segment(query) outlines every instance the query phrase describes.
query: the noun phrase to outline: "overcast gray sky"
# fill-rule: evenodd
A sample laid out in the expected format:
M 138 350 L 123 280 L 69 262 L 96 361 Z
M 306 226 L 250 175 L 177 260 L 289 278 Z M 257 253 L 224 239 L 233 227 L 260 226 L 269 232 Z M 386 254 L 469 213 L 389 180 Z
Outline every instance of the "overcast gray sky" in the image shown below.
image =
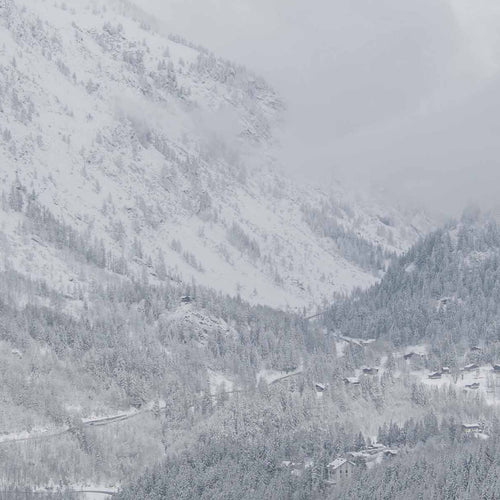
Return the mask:
M 500 1 L 490 0 L 141 0 L 140 5 L 161 20 L 169 30 L 208 47 L 217 54 L 244 64 L 264 76 L 280 93 L 288 105 L 287 132 L 283 139 L 284 159 L 291 170 L 315 172 L 318 177 L 334 175 L 385 186 L 388 191 L 420 200 L 436 208 L 453 211 L 470 202 L 478 201 L 488 205 L 496 204 L 500 183 L 500 82 L 498 76 L 500 57 Z

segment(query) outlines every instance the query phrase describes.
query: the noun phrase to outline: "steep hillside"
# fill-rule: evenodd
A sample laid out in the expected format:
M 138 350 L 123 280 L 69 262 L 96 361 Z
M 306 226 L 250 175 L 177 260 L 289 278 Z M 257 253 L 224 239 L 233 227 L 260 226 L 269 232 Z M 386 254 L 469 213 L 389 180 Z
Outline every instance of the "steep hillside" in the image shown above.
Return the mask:
M 325 325 L 332 331 L 338 331 L 347 336 L 388 340 L 397 346 L 404 346 L 427 343 L 431 346 L 432 352 L 442 364 L 436 361 L 436 366 L 462 367 L 461 363 L 474 362 L 495 362 L 500 354 L 500 229 L 496 221 L 490 215 L 482 215 L 475 209 L 465 210 L 462 219 L 432 233 L 393 263 L 380 283 L 367 291 L 356 293 L 350 300 L 338 301 L 325 316 Z
M 289 324 L 293 334 L 283 346 L 275 344 L 269 353 L 283 352 L 281 359 L 266 360 L 274 370 L 261 370 L 257 390 L 234 393 L 205 420 L 192 427 L 189 444 L 167 451 L 164 463 L 143 474 L 139 479 L 123 487 L 119 499 L 184 497 L 189 498 L 301 499 L 346 498 L 498 498 L 499 425 L 497 416 L 500 392 L 497 367 L 500 353 L 499 333 L 500 229 L 494 220 L 471 209 L 464 212 L 463 218 L 434 232 L 392 263 L 379 284 L 344 299 L 338 299 L 323 319 Z M 352 462 L 352 477 L 344 480 L 338 474 L 332 482 L 328 467 L 347 456 Z M 278 369 L 286 369 L 288 375 L 273 383 Z
M 285 176 L 274 134 L 283 118 L 284 105 L 270 85 L 252 73 L 178 37 L 165 35 L 146 14 L 126 1 L 77 0 L 70 2 L 0 0 L 0 492 L 32 491 L 50 498 L 77 498 L 79 489 L 114 490 L 136 481 L 121 493 L 129 498 L 215 498 L 294 498 L 324 498 L 326 463 L 338 455 L 358 450 L 387 433 L 377 431 L 397 414 L 397 424 L 413 430 L 408 447 L 458 431 L 454 418 L 491 420 L 492 410 L 481 398 L 458 397 L 454 390 L 418 385 L 404 360 L 390 358 L 392 344 L 407 342 L 369 323 L 387 320 L 390 292 L 413 286 L 405 280 L 418 265 L 449 227 L 429 237 L 400 258 L 434 224 L 422 213 L 401 210 L 371 196 L 348 192 L 339 183 L 318 188 Z M 321 308 L 335 296 L 340 307 L 323 319 L 306 320 L 303 311 Z M 296 459 L 316 466 L 298 477 L 279 465 Z M 331 335 L 331 324 L 352 337 L 380 336 L 379 342 L 365 343 Z M 498 235 L 487 230 L 480 241 L 494 252 Z M 356 289 L 365 289 L 382 280 L 379 286 L 354 294 L 354 302 L 337 298 Z M 407 310 L 398 297 L 401 324 Z M 362 365 L 379 366 L 380 371 L 363 372 Z M 415 342 L 428 337 L 415 333 Z
M 47 225 L 74 232 L 74 237 L 109 271 L 153 281 L 169 280 L 200 283 L 253 302 L 282 307 L 310 307 L 341 292 L 372 285 L 385 269 L 389 257 L 404 250 L 432 225 L 422 214 L 404 214 L 375 201 L 346 194 L 339 185 L 321 190 L 295 183 L 280 173 L 272 131 L 280 124 L 283 105 L 276 93 L 259 77 L 177 37 L 167 37 L 148 26 L 139 10 L 122 1 L 54 3 L 41 0 L 30 2 L 0 0 L 0 101 L 1 105 L 0 170 L 4 195 L 0 213 L 4 270 L 12 268 L 23 274 L 46 279 L 63 291 L 77 282 L 85 294 L 90 281 L 67 259 L 60 241 L 48 237 Z

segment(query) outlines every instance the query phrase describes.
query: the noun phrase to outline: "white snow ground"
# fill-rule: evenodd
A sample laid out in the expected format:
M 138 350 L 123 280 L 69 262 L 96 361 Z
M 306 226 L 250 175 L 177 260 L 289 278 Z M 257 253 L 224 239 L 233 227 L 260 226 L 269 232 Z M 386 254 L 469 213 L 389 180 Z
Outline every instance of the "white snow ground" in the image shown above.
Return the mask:
M 0 213 L 0 268 L 12 268 L 36 278 L 42 278 L 62 289 L 85 288 L 91 280 L 87 269 L 32 230 L 18 230 L 25 217 L 9 209 L 8 199 L 11 186 L 22 195 L 25 206 L 31 194 L 57 218 L 104 244 L 113 255 L 125 257 L 130 273 L 153 280 L 164 279 L 158 270 L 161 253 L 168 276 L 197 282 L 250 301 L 278 307 L 311 308 L 336 292 L 348 292 L 355 287 L 367 287 L 379 278 L 379 273 L 362 269 L 351 257 L 343 255 L 334 241 L 313 232 L 304 219 L 303 206 L 335 212 L 335 223 L 353 235 L 393 252 L 402 252 L 433 224 L 420 213 L 404 213 L 371 198 L 349 195 L 338 185 L 320 189 L 287 179 L 274 159 L 277 146 L 271 135 L 280 122 L 283 106 L 275 92 L 260 78 L 185 42 L 175 41 L 134 20 L 119 1 L 106 2 L 79 0 L 63 3 L 4 0 L 0 9 L 0 88 L 5 95 L 0 134 L 0 176 L 5 194 Z M 239 243 L 228 236 L 235 223 L 241 230 Z M 68 309 L 80 307 L 75 298 Z M 141 251 L 137 251 L 134 240 L 140 241 Z
M 478 393 L 484 396 L 485 402 L 490 405 L 500 405 L 500 374 L 493 371 L 491 365 L 482 365 L 477 370 L 467 371 L 461 371 L 458 375 L 458 377 L 455 381 L 453 375 L 444 373 L 440 379 L 429 379 L 428 376 L 431 372 L 425 371 L 412 371 L 411 374 L 417 377 L 422 384 L 432 387 L 444 387 L 451 386 L 469 393 Z M 479 382 L 479 387 L 476 389 L 467 388 L 466 386 Z

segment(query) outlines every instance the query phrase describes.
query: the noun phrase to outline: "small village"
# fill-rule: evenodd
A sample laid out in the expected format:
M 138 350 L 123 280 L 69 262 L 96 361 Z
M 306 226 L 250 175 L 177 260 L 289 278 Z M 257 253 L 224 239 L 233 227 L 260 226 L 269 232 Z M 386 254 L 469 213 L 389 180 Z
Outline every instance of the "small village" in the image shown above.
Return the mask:
M 381 443 L 371 442 L 364 449 L 350 451 L 341 456 L 333 458 L 329 463 L 317 463 L 310 458 L 300 460 L 294 459 L 283 460 L 280 465 L 292 475 L 299 477 L 308 471 L 316 478 L 322 481 L 325 485 L 332 486 L 343 484 L 362 471 L 373 467 L 397 456 L 402 450 L 394 446 L 389 447 Z M 449 366 L 444 366 L 427 374 L 426 377 L 419 377 L 424 384 L 426 379 L 431 383 L 435 381 L 454 383 L 460 381 L 464 390 L 478 390 L 481 386 L 481 379 L 485 379 L 485 373 L 500 374 L 500 363 L 493 363 L 491 367 L 481 366 L 476 363 L 468 363 L 458 370 L 452 370 Z M 376 376 L 384 372 L 385 368 L 381 362 L 381 366 L 364 366 L 356 370 L 356 376 L 343 377 L 343 381 L 346 387 L 360 387 L 362 377 Z M 484 424 L 480 422 L 463 422 L 460 426 L 460 431 L 464 437 L 479 439 L 488 439 L 489 437 L 485 432 Z M 419 360 L 424 361 L 426 357 L 425 350 L 420 346 L 399 355 L 408 367 L 411 360 Z M 355 339 L 340 335 L 336 335 L 338 340 L 364 349 L 375 341 L 372 339 L 367 340 Z M 321 399 L 328 388 L 328 384 L 316 381 L 313 385 L 317 398 Z M 472 346 L 471 352 L 479 353 L 482 349 L 478 346 Z M 410 370 L 411 374 L 416 375 L 414 371 Z
M 395 446 L 388 446 L 368 439 L 368 443 L 363 449 L 348 451 L 345 455 L 333 458 L 330 462 L 324 463 L 315 462 L 312 458 L 282 460 L 281 465 L 282 469 L 288 470 L 290 474 L 299 477 L 308 472 L 315 478 L 328 486 L 340 485 L 348 481 L 357 474 L 376 465 L 392 459 L 406 449 Z M 465 422 L 460 425 L 460 431 L 464 437 L 487 440 L 489 436 L 485 433 L 485 425 L 480 422 Z M 328 386 L 324 383 L 316 382 L 314 388 L 318 398 L 322 398 Z M 344 384 L 357 387 L 361 381 L 356 377 L 345 377 Z M 361 372 L 366 375 L 373 375 L 378 373 L 378 369 L 373 367 L 364 367 Z M 450 374 L 445 366 L 439 373 L 440 378 L 443 374 Z M 437 378 L 437 374 L 433 373 L 429 376 L 430 380 Z
M 402 372 L 406 372 L 417 377 L 424 385 L 440 386 L 444 383 L 449 383 L 466 391 L 476 391 L 480 389 L 486 394 L 486 398 L 491 404 L 500 400 L 500 379 L 494 376 L 500 374 L 500 362 L 495 361 L 488 364 L 477 362 L 464 363 L 462 367 L 456 367 L 444 366 L 426 371 L 424 367 L 429 361 L 427 346 L 419 345 L 408 349 L 404 352 L 393 352 L 394 359 L 400 359 L 405 362 L 404 366 L 400 365 L 399 369 L 394 370 L 396 375 Z M 356 370 L 354 376 L 343 377 L 344 385 L 354 387 L 360 385 L 361 376 L 372 376 L 384 373 L 386 369 L 387 356 L 381 359 L 380 366 L 364 366 Z M 345 346 L 352 346 L 365 349 L 375 343 L 375 339 L 361 339 L 348 337 L 337 332 L 332 335 L 336 338 L 339 355 L 343 357 Z M 479 359 L 483 351 L 482 346 L 474 345 L 469 348 L 469 355 L 474 359 Z
M 325 485 L 333 486 L 338 485 L 350 480 L 352 477 L 366 469 L 369 469 L 385 461 L 390 460 L 397 456 L 402 451 L 396 447 L 389 447 L 381 443 L 373 443 L 360 450 L 356 451 L 351 451 L 341 457 L 337 457 L 331 461 L 325 464 L 315 463 L 314 459 L 308 458 L 301 460 L 285 460 L 281 462 L 281 468 L 289 471 L 290 474 L 299 477 L 308 471 L 316 478 L 324 482 Z M 464 436 L 481 439 L 487 439 L 488 437 L 484 432 L 484 426 L 480 423 L 462 423 L 461 430 Z

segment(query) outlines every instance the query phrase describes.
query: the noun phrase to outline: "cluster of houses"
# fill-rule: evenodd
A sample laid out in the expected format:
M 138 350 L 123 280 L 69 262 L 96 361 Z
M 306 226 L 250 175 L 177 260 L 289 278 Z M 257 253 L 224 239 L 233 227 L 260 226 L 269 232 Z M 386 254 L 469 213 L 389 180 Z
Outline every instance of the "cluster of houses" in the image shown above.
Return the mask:
M 345 457 L 336 458 L 321 469 L 316 466 L 313 460 L 308 459 L 304 461 L 282 461 L 282 467 L 287 468 L 292 475 L 301 476 L 306 470 L 310 469 L 327 484 L 334 485 L 347 481 L 363 468 L 369 467 L 386 459 L 390 459 L 398 454 L 398 450 L 389 448 L 382 444 L 375 443 L 362 450 L 347 453 Z M 476 437 L 487 437 L 483 431 L 483 426 L 478 423 L 464 423 L 461 428 L 464 434 Z M 428 379 L 441 379 L 443 375 L 450 375 L 451 371 L 449 366 L 444 366 L 428 375 Z M 366 366 L 361 368 L 361 374 L 367 376 L 379 374 L 379 367 Z M 425 358 L 425 354 L 419 352 L 411 351 L 403 355 L 404 360 Z M 360 377 L 344 377 L 343 382 L 349 386 L 360 386 Z M 314 386 L 316 393 L 320 396 L 327 388 L 327 384 L 316 382 Z M 470 363 L 462 368 L 463 373 L 478 370 L 479 366 L 475 363 Z M 464 386 L 468 389 L 479 389 L 479 382 L 473 382 Z M 500 363 L 492 365 L 494 372 L 500 373 Z M 352 343 L 361 344 L 360 339 L 349 339 L 340 337 L 344 340 L 348 340 Z M 478 346 L 473 346 L 470 350 L 476 352 L 482 349 Z M 363 342 L 363 346 L 370 342 Z
M 288 470 L 291 473 L 289 474 L 299 477 L 307 470 L 310 469 L 314 470 L 315 466 L 314 461 L 310 459 L 307 459 L 303 461 L 296 461 L 286 460 L 281 462 L 281 467 Z
M 293 475 L 299 477 L 303 475 L 305 471 L 310 470 L 318 478 L 319 478 L 329 485 L 337 485 L 347 481 L 364 469 L 398 456 L 399 450 L 391 448 L 379 443 L 374 443 L 361 450 L 357 451 L 348 452 L 345 457 L 338 457 L 324 466 L 319 466 L 310 458 L 300 461 L 296 461 L 286 460 L 281 462 L 281 467 L 288 470 Z M 463 423 L 461 427 L 464 434 L 475 437 L 481 437 L 487 439 L 488 437 L 484 432 L 484 426 L 480 423 Z
M 416 349 L 403 354 L 403 359 L 407 361 L 414 359 L 423 359 L 427 356 L 422 350 Z M 451 371 L 450 367 L 444 365 L 441 369 L 431 372 L 428 376 L 429 379 L 440 379 L 445 375 L 450 375 Z M 361 381 L 358 376 L 352 376 L 350 377 L 344 377 L 343 380 L 346 386 L 359 386 Z M 379 367 L 366 366 L 361 368 L 361 375 L 377 375 L 379 372 Z M 481 369 L 477 363 L 471 363 L 464 366 L 461 370 L 463 372 L 470 372 Z M 464 385 L 465 389 L 472 390 L 476 390 L 480 387 L 480 383 L 476 381 Z M 500 374 L 500 363 L 493 363 L 492 368 L 494 372 Z M 480 346 L 474 345 L 469 349 L 473 352 L 479 352 L 483 350 Z M 316 391 L 321 392 L 325 390 L 323 389 L 317 387 Z M 465 377 L 462 374 L 462 379 Z M 338 338 L 344 338 L 340 336 Z
M 305 471 L 310 470 L 314 475 L 322 480 L 329 485 L 335 485 L 340 484 L 348 480 L 365 468 L 380 462 L 385 459 L 390 459 L 398 454 L 398 450 L 390 449 L 384 445 L 376 443 L 368 446 L 367 448 L 359 451 L 347 453 L 345 457 L 338 457 L 324 466 L 319 466 L 311 459 L 306 459 L 302 461 L 295 461 L 287 460 L 281 462 L 282 468 L 289 470 L 290 474 L 300 477 Z
M 443 375 L 450 374 L 450 370 L 449 367 L 443 367 L 442 369 L 431 373 L 428 376 L 429 379 L 441 379 Z M 479 365 L 475 363 L 470 363 L 462 368 L 461 372 L 471 372 L 480 369 Z M 473 390 L 477 390 L 480 386 L 480 382 L 476 381 L 464 385 L 465 389 Z M 493 372 L 500 374 L 500 364 L 496 363 L 492 365 Z M 478 347 L 474 347 L 471 349 L 481 349 Z
M 354 386 L 360 386 L 360 381 L 359 377 L 343 377 L 343 381 L 345 385 Z M 326 389 L 326 385 L 322 383 L 315 383 L 314 386 L 317 394 L 322 394 Z M 378 368 L 367 368 L 363 370 L 364 374 L 369 375 L 373 375 L 378 373 Z M 371 370 L 369 371 L 364 371 L 365 370 Z
M 369 468 L 376 463 L 380 463 L 384 459 L 389 459 L 394 457 L 398 454 L 398 450 L 389 448 L 382 444 L 378 443 L 374 443 L 359 451 L 353 452 L 349 452 L 347 456 L 356 463 L 365 466 Z
M 475 363 L 472 363 L 465 366 L 464 365 L 463 371 L 471 371 L 478 370 L 480 369 L 479 365 Z M 493 363 L 492 366 L 492 370 L 496 373 L 500 373 L 500 363 Z
M 367 375 L 377 375 L 379 371 L 379 367 L 366 367 L 366 366 L 361 368 L 361 370 L 362 374 Z M 348 385 L 355 386 L 360 385 L 360 381 L 359 377 L 345 377 L 343 380 L 346 385 Z

